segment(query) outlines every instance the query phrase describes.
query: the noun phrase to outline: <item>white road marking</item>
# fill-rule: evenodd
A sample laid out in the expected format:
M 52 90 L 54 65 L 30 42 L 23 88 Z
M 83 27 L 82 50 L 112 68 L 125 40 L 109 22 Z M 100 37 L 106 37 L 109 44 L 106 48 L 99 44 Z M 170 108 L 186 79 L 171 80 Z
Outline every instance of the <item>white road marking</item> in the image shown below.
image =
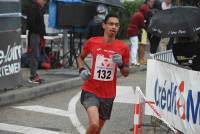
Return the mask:
M 59 109 L 46 107 L 37 105 L 33 105 L 31 106 L 17 106 L 14 108 L 25 110 L 37 112 L 43 113 L 56 115 L 60 116 L 69 117 L 69 112 Z
M 69 103 L 68 107 L 68 111 L 70 114 L 69 118 L 71 119 L 72 123 L 77 129 L 80 134 L 85 134 L 86 132 L 85 128 L 84 127 L 80 122 L 76 114 L 76 104 L 78 101 L 80 97 L 81 92 L 80 92 L 74 96 Z
M 135 102 L 135 96 L 133 88 L 130 86 L 117 86 L 116 91 L 117 89 L 116 93 L 116 97 L 114 102 L 121 103 L 127 103 L 134 104 Z
M 22 133 L 23 134 L 65 134 L 67 133 L 58 132 L 47 130 L 36 128 L 22 126 L 16 125 L 7 124 L 3 123 L 0 123 L 0 130 L 12 132 Z
M 76 114 L 76 104 L 78 101 L 80 97 L 80 93 L 82 92 L 80 92 L 74 96 L 69 103 L 68 110 L 69 111 L 66 111 L 59 109 L 46 107 L 37 105 L 27 106 L 17 106 L 13 108 L 15 108 L 25 110 L 37 112 L 49 114 L 56 115 L 60 116 L 69 117 L 74 127 L 76 127 L 76 128 L 80 134 L 85 134 L 86 132 L 85 128 L 84 127 L 80 122 Z
M 82 92 L 80 92 L 74 96 L 69 103 L 68 108 L 68 110 L 66 111 L 59 109 L 46 107 L 37 105 L 29 106 L 19 106 L 13 107 L 19 109 L 20 109 L 37 112 L 44 113 L 61 116 L 68 117 L 69 117 L 74 127 L 76 127 L 76 128 L 80 134 L 84 134 L 86 133 L 86 129 L 84 127 L 80 122 L 76 114 L 76 105 L 80 97 L 80 93 Z M 117 86 L 117 93 L 116 97 L 115 102 L 122 103 L 128 103 L 133 104 L 135 101 L 134 93 L 132 87 L 128 86 Z M 40 132 L 39 130 L 43 130 L 41 129 L 34 128 Z M 37 133 L 38 134 L 45 134 L 43 133 Z M 44 133 L 47 134 L 52 134 L 50 133 Z M 9 126 L 7 126 L 9 129 L 10 130 Z M 17 131 L 12 131 L 15 132 L 19 132 Z M 26 127 L 24 128 L 28 128 L 30 127 Z M 34 132 L 34 134 L 36 133 L 37 132 Z M 17 126 L 20 127 L 22 126 Z M 28 133 L 31 134 L 33 133 Z M 52 132 L 51 130 L 50 132 Z

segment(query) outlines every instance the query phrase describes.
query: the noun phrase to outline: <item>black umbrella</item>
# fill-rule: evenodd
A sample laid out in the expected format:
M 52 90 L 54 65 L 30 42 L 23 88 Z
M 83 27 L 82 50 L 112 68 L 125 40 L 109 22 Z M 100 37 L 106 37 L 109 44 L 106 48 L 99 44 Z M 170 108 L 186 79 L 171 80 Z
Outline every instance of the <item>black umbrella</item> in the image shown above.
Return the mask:
M 99 3 L 109 5 L 107 6 L 112 6 L 120 8 L 124 8 L 123 4 L 119 1 L 121 0 L 82 0 L 85 1 L 96 3 Z
M 151 20 L 148 29 L 148 31 L 153 34 L 158 36 L 165 37 L 190 37 L 198 33 L 200 33 L 200 8 L 194 7 L 190 7 L 186 6 L 188 7 L 181 7 L 173 8 L 166 10 L 161 11 L 154 15 Z

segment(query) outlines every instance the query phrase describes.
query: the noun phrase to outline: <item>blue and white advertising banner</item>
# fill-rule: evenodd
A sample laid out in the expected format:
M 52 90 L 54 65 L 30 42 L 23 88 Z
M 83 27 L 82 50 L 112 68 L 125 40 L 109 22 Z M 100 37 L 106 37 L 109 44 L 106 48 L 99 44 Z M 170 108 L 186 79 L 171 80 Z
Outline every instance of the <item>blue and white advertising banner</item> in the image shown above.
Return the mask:
M 166 63 L 160 61 L 152 60 L 148 60 L 147 69 L 146 92 L 146 97 L 151 101 L 155 102 L 154 106 L 165 120 L 175 128 L 187 134 L 196 134 L 200 132 L 200 72 L 190 70 L 182 68 Z M 145 114 L 148 115 L 157 116 L 150 107 L 146 105 L 145 108 Z

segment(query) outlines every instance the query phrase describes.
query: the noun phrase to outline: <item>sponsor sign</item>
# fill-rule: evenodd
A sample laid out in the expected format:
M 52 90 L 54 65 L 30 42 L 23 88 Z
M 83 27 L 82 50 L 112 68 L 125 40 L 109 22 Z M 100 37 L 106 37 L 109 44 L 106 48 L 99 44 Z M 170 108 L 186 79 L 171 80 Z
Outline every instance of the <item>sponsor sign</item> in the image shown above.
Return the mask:
M 195 134 L 199 133 L 200 129 L 200 72 L 190 70 L 182 68 L 166 63 L 160 61 L 152 60 L 148 60 L 147 69 L 146 92 L 146 96 L 150 101 L 154 101 L 156 107 L 161 115 L 166 121 L 179 130 L 187 134 Z M 145 110 L 145 115 L 150 115 L 157 116 L 150 107 L 146 105 Z
M 1 83 L 0 89 L 10 88 L 14 87 L 20 83 L 21 81 L 21 73 L 20 75 L 21 67 L 21 53 L 20 36 L 20 32 L 15 31 L 9 32 L 11 31 L 6 31 L 4 32 L 0 32 L 0 45 L 1 43 L 0 52 L 0 85 Z

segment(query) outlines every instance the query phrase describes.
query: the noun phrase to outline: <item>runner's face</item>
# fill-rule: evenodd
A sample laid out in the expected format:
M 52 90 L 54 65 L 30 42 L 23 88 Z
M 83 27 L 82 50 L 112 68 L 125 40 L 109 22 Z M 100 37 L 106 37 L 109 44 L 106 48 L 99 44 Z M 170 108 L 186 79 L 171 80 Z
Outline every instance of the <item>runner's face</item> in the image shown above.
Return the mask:
M 110 37 L 115 37 L 118 32 L 120 26 L 119 21 L 119 19 L 115 17 L 110 17 L 105 24 L 104 22 L 103 25 L 105 35 L 109 36 Z

